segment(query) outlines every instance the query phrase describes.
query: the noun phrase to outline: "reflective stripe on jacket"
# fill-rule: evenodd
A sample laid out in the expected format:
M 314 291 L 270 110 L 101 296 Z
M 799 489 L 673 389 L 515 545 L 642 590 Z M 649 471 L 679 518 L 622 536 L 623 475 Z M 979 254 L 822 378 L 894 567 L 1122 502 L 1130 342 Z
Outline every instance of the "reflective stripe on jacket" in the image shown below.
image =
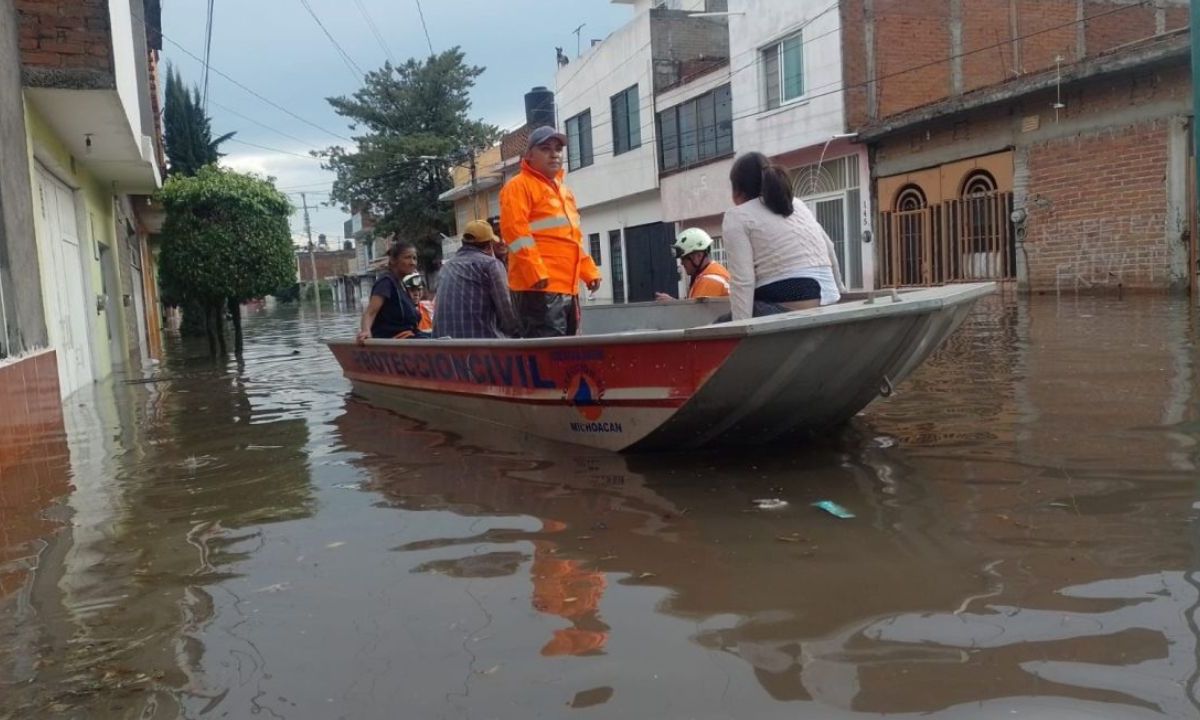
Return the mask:
M 419 301 L 418 308 L 420 312 L 420 320 L 418 325 L 418 329 L 423 332 L 432 332 L 433 328 L 433 323 L 434 305 L 432 301 Z
M 692 281 L 688 296 L 689 298 L 712 297 L 728 297 L 730 293 L 730 273 L 717 262 L 710 262 L 701 273 L 696 276 Z
M 580 282 L 587 283 L 602 277 L 593 260 L 583 247 L 580 220 L 573 193 L 563 185 L 564 172 L 560 171 L 553 181 L 532 169 L 523 159 L 520 173 L 507 182 L 500 194 L 500 215 L 501 235 L 508 249 L 509 288 L 515 291 L 531 291 L 540 280 L 548 280 L 548 285 L 540 290 L 549 293 L 577 295 Z

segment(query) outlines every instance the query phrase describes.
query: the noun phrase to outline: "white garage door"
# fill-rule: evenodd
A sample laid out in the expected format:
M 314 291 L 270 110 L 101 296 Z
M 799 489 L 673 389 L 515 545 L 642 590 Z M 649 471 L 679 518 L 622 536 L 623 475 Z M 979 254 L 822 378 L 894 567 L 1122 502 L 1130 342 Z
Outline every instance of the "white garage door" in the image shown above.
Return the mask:
M 89 312 L 76 214 L 74 193 L 39 165 L 37 173 L 41 220 L 41 235 L 38 239 L 39 257 L 42 267 L 43 295 L 50 344 L 57 352 L 60 385 L 63 398 L 94 380 L 88 336 Z

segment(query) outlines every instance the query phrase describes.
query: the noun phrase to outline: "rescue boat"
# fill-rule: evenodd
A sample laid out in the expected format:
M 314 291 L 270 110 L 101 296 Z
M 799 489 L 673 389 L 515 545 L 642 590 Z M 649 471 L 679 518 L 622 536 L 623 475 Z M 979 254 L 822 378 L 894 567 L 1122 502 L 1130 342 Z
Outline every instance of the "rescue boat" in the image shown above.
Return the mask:
M 543 339 L 330 341 L 329 346 L 357 394 L 374 403 L 419 416 L 422 410 L 454 414 L 555 440 L 614 451 L 686 449 L 715 445 L 768 443 L 828 429 L 846 422 L 879 396 L 888 395 L 960 326 L 978 299 L 995 291 L 994 283 L 976 283 L 906 291 L 849 295 L 836 305 L 735 322 L 713 324 L 729 307 L 727 300 L 687 301 L 585 307 L 579 336 Z

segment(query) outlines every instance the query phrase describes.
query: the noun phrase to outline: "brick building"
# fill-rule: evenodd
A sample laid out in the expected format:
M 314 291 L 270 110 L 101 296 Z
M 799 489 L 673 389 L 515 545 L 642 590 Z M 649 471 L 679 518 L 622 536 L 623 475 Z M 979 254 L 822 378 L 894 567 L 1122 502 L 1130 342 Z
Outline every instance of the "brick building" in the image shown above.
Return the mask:
M 1191 97 L 1187 0 L 1157 0 L 1137 3 L 1118 0 L 911 0 L 901 3 L 878 0 L 848 0 L 841 5 L 847 124 L 871 149 L 879 285 L 911 285 L 988 278 L 1008 278 L 1033 291 L 1105 289 L 1182 290 L 1194 281 L 1189 232 L 1194 205 L 1189 199 Z
M 296 259 L 300 281 L 306 283 L 312 281 L 313 277 L 312 267 L 315 260 L 317 278 L 321 280 L 346 276 L 357 275 L 359 271 L 356 265 L 358 259 L 354 249 L 333 251 L 325 250 L 319 250 L 313 254 L 310 261 L 310 253 L 306 250 L 296 251 Z

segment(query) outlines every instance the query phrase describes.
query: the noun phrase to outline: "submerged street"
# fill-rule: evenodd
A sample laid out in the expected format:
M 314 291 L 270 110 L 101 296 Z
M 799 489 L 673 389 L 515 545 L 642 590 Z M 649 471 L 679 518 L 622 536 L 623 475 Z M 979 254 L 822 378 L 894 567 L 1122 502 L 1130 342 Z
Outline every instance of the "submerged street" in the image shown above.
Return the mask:
M 246 313 L 246 361 L 214 367 L 205 347 L 168 340 L 167 361 L 145 380 L 117 377 L 69 397 L 55 458 L 0 470 L 0 718 L 436 718 L 853 718 L 887 713 L 912 717 L 1200 718 L 1200 575 L 1194 507 L 1200 455 L 1200 383 L 1195 310 L 1184 300 L 997 296 L 980 303 L 961 331 L 890 398 L 878 401 L 836 437 L 806 446 L 679 455 L 621 456 L 538 441 L 478 423 L 428 424 L 356 400 L 319 335 L 312 309 L 291 306 Z M 326 315 L 320 331 L 336 338 L 353 334 L 358 315 Z M 843 519 L 812 505 L 831 500 L 854 515 Z

